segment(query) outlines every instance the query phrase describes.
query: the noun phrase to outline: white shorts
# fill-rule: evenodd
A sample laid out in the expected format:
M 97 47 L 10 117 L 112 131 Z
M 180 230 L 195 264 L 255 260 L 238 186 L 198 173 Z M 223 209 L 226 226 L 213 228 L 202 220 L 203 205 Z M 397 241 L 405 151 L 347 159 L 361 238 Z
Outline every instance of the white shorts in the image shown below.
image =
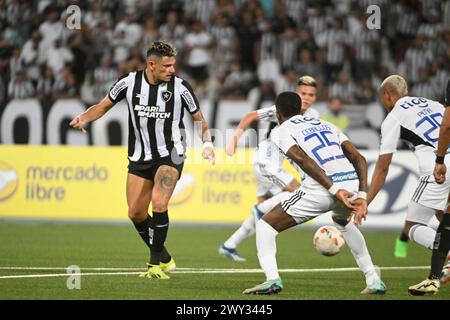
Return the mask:
M 332 217 L 347 218 L 352 211 L 344 205 L 332 195 L 311 193 L 307 189 L 303 189 L 301 187 L 293 192 L 290 197 L 281 202 L 282 207 L 285 212 L 292 216 L 297 223 L 301 224 L 329 211 L 333 211 Z
M 271 197 L 272 196 L 280 193 L 295 179 L 294 176 L 287 172 L 281 168 L 275 170 L 269 166 L 259 163 L 253 163 L 253 169 L 256 180 L 257 187 L 256 196 L 258 197 L 267 195 Z
M 419 224 L 428 225 L 433 217 L 436 213 L 436 210 L 433 209 L 422 205 L 412 201 L 408 204 L 408 209 L 406 217 L 406 221 L 414 222 Z
M 435 182 L 434 176 L 432 175 L 422 175 L 419 179 L 419 183 L 412 197 L 411 201 L 415 202 L 425 207 L 430 208 L 436 210 L 445 210 L 446 206 L 447 206 L 450 189 L 450 177 L 447 176 L 446 180 L 443 184 L 439 184 Z

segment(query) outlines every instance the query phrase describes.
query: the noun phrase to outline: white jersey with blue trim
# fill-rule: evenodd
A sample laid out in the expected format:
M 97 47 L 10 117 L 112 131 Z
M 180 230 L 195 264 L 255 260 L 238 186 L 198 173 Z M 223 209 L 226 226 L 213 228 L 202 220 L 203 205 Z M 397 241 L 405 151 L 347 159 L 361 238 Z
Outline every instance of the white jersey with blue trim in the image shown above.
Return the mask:
M 345 156 L 341 147 L 342 143 L 348 140 L 347 136 L 339 129 L 332 124 L 324 120 L 297 115 L 287 120 L 280 126 L 278 131 L 272 136 L 273 142 L 286 154 L 291 147 L 296 145 L 300 148 L 312 159 L 316 162 L 334 184 L 339 188 L 345 189 L 354 192 L 358 190 L 359 180 L 354 167 Z M 305 177 L 302 182 L 302 187 L 307 188 L 315 193 L 328 194 L 328 191 L 316 181 L 301 171 L 300 172 Z
M 282 167 L 285 157 L 276 144 L 271 141 L 271 138 L 269 138 L 260 142 L 258 146 L 255 150 L 253 161 L 254 165 L 255 163 L 261 164 L 272 167 L 275 172 Z M 270 137 L 279 130 L 279 125 L 278 127 L 273 128 L 271 132 Z
M 272 142 L 272 135 L 277 132 L 279 125 L 272 129 L 269 139 L 261 141 L 255 151 L 253 162 L 270 166 L 274 169 L 274 173 L 275 172 L 282 167 L 285 156 L 280 150 L 277 145 Z M 276 106 L 272 105 L 271 107 L 268 107 L 257 110 L 258 115 L 260 120 L 275 121 L 277 122 L 276 115 Z M 308 108 L 304 116 L 312 118 L 319 118 L 319 113 L 314 109 Z
M 407 96 L 398 100 L 383 122 L 381 128 L 381 136 L 380 155 L 394 153 L 397 148 L 398 140 L 402 139 L 408 143 L 413 149 L 419 164 L 419 170 L 421 175 L 430 174 L 433 172 L 435 160 L 435 153 L 438 143 L 439 131 L 443 117 L 444 111 L 444 106 L 437 102 L 421 97 L 411 97 Z

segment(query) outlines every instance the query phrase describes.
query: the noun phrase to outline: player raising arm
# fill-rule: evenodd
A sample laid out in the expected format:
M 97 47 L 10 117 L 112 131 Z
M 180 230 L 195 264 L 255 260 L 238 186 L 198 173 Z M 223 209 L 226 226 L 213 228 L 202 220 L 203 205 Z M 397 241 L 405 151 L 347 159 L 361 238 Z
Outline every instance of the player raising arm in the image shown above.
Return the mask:
M 200 122 L 201 136 L 203 143 L 203 157 L 213 164 L 215 157 L 211 137 L 194 93 L 189 83 L 175 75 L 176 51 L 169 43 L 155 41 L 148 50 L 146 69 L 132 72 L 123 76 L 113 85 L 108 94 L 99 104 L 94 105 L 71 121 L 71 126 L 84 132 L 87 124 L 101 117 L 120 100 L 126 99 L 129 113 L 128 172 L 126 187 L 126 193 L 128 208 L 128 215 L 139 234 L 150 250 L 150 259 L 147 272 L 140 275 L 144 277 L 162 279 L 170 279 L 166 273 L 175 269 L 175 262 L 164 246 L 169 226 L 168 204 L 182 171 L 185 157 L 186 147 L 182 134 L 184 126 L 182 118 L 184 109 L 190 113 L 195 121 Z M 152 217 L 148 213 L 150 202 L 152 206 Z
M 300 114 L 308 117 L 319 118 L 319 112 L 312 107 L 317 98 L 317 82 L 313 77 L 306 75 L 300 77 L 297 81 L 296 93 L 301 97 L 301 107 Z M 238 142 L 243 133 L 248 129 L 253 122 L 257 122 L 262 120 L 267 121 L 276 121 L 275 115 L 276 111 L 275 104 L 273 106 L 257 110 L 246 114 L 239 124 L 235 131 L 231 141 L 226 149 L 226 153 L 230 156 L 234 155 Z

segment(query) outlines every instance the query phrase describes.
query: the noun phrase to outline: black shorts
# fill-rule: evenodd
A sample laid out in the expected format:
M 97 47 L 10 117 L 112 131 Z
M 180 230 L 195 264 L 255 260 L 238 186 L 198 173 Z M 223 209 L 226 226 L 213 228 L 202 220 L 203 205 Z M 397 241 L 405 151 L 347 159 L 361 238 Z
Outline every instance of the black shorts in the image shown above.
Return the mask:
M 180 179 L 182 172 L 184 164 L 184 160 L 185 156 L 180 156 L 179 161 L 173 161 L 171 156 L 166 157 L 154 160 L 148 163 L 143 163 L 129 162 L 128 169 L 128 173 L 141 177 L 148 180 L 153 181 L 157 171 L 160 166 L 165 165 L 175 168 L 179 174 L 178 180 Z

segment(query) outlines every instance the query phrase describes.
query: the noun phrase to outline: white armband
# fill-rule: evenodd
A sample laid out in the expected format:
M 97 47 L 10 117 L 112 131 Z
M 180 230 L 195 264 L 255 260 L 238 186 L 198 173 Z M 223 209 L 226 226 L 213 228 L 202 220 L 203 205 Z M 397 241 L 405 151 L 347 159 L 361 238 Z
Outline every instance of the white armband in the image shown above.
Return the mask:
M 333 184 L 328 190 L 330 194 L 334 195 L 332 196 L 336 195 L 336 194 L 339 189 Z
M 206 148 L 210 148 L 214 149 L 214 146 L 211 141 L 205 141 L 204 143 L 203 141 L 202 150 L 205 150 Z
M 362 199 L 367 200 L 367 192 L 361 191 L 360 190 L 357 194 L 357 198 L 361 198 Z

